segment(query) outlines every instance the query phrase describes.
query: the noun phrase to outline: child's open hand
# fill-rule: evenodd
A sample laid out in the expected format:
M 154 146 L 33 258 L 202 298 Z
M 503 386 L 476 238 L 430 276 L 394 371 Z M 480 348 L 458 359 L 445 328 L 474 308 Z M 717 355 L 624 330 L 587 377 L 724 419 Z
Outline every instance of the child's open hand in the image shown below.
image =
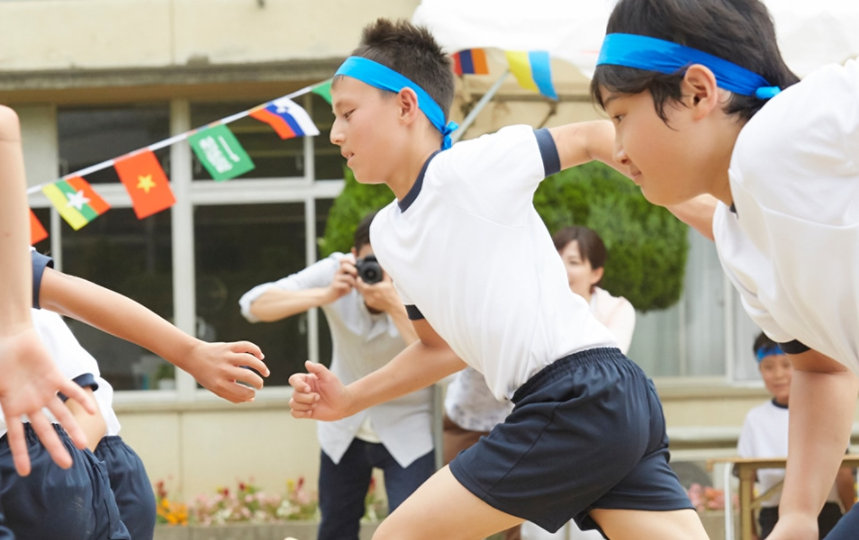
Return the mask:
M 294 389 L 290 404 L 292 416 L 296 418 L 309 418 L 328 421 L 335 420 L 348 416 L 347 412 L 349 404 L 348 391 L 335 375 L 328 370 L 324 365 L 308 361 L 304 364 L 309 373 L 297 373 L 290 376 L 289 383 Z
M 189 360 L 181 365 L 203 386 L 217 395 L 234 403 L 252 401 L 255 396 L 255 389 L 263 388 L 263 380 L 258 373 L 266 377 L 271 373 L 262 359 L 265 357 L 259 347 L 249 341 L 209 343 L 200 341 L 191 351 Z
M 42 411 L 42 407 L 47 407 L 66 430 L 78 448 L 86 448 L 87 437 L 69 410 L 56 395 L 58 390 L 67 395 L 69 399 L 78 402 L 87 413 L 94 414 L 97 410 L 95 403 L 80 386 L 63 376 L 44 347 L 34 328 L 30 327 L 16 333 L 0 337 L 0 401 L 7 424 L 8 440 L 16 470 L 21 476 L 30 474 L 30 464 L 21 416 L 26 414 L 33 429 L 55 462 L 62 468 L 69 468 L 72 464 L 72 459 L 49 421 Z

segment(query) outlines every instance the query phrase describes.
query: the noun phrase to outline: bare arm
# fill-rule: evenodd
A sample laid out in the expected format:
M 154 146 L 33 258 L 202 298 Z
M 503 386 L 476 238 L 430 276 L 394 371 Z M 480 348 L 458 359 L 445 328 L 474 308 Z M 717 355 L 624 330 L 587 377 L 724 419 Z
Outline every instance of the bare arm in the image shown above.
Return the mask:
M 250 313 L 259 320 L 265 322 L 277 321 L 307 311 L 312 308 L 319 307 L 332 303 L 346 294 L 355 286 L 357 273 L 353 261 L 348 258 L 342 258 L 338 269 L 329 285 L 325 287 L 297 290 L 290 290 L 274 287 L 270 288 L 252 302 L 249 309 Z
M 809 351 L 790 356 L 794 367 L 790 394 L 789 445 L 784 486 L 779 508 L 780 519 L 773 532 L 774 538 L 793 538 L 798 533 L 815 534 L 817 529 L 817 517 L 833 484 L 850 437 L 859 381 L 856 376 L 840 363 L 816 351 Z
M 242 382 L 258 389 L 263 387 L 263 381 L 256 373 L 243 367 L 249 367 L 266 376 L 270 373 L 262 361 L 263 355 L 257 346 L 247 341 L 228 343 L 207 343 L 187 334 L 136 301 L 86 280 L 47 269 L 43 277 L 41 293 L 42 307 L 76 319 L 145 348 L 191 374 L 205 387 L 221 397 L 233 402 L 250 401 L 254 396 L 254 390 L 237 383 Z
M 63 468 L 71 467 L 72 460 L 50 423 L 40 410 L 46 406 L 64 427 L 78 448 L 85 448 L 87 437 L 56 395 L 58 390 L 82 404 L 87 412 L 95 413 L 95 405 L 78 385 L 63 377 L 47 352 L 33 326 L 30 313 L 32 302 L 32 277 L 30 256 L 28 252 L 29 232 L 27 213 L 26 188 L 19 122 L 16 114 L 9 108 L 0 106 L 0 227 L 0 331 L 0 402 L 7 425 L 9 445 L 17 472 L 22 475 L 30 474 L 30 463 L 20 416 L 27 415 L 34 430 L 55 462 Z
M 404 305 L 392 282 L 391 277 L 384 273 L 383 280 L 369 286 L 359 278 L 355 285 L 368 307 L 388 314 L 395 325 L 404 342 L 408 345 L 418 340 L 417 332 L 409 319 Z
M 347 386 L 343 386 L 337 378 L 321 364 L 306 363 L 309 373 L 292 375 L 289 380 L 294 389 L 290 404 L 293 416 L 297 418 L 314 418 L 320 420 L 335 420 L 349 416 L 374 405 L 385 402 L 426 387 L 450 374 L 462 369 L 466 366 L 425 320 L 413 322 L 419 338 L 384 366 Z

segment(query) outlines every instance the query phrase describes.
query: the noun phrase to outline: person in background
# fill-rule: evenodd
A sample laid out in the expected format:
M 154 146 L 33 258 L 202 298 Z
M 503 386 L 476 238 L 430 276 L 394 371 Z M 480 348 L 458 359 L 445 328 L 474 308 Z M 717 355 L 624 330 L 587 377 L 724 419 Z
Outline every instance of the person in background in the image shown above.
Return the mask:
M 330 369 L 345 381 L 356 380 L 382 366 L 417 338 L 404 306 L 389 277 L 375 260 L 368 232 L 375 213 L 365 217 L 355 229 L 352 254 L 335 253 L 296 273 L 274 282 L 262 284 L 245 293 L 239 301 L 243 315 L 251 322 L 280 320 L 317 307 L 322 307 L 330 327 L 333 347 Z M 391 512 L 436 470 L 431 428 L 432 389 L 424 389 L 333 422 L 320 422 L 317 427 L 321 450 L 320 457 L 319 496 L 321 519 L 318 534 L 320 540 L 358 539 L 361 519 L 365 512 L 365 500 L 374 466 L 383 471 L 389 508 Z
M 765 387 L 771 396 L 770 400 L 754 408 L 747 413 L 738 443 L 737 451 L 740 457 L 757 458 L 786 457 L 788 450 L 788 429 L 790 389 L 793 369 L 790 359 L 777 344 L 761 332 L 754 341 L 753 349 Z M 845 511 L 852 507 L 856 498 L 855 477 L 853 468 L 841 467 L 838 472 L 836 480 L 818 517 L 819 538 L 824 538 L 839 520 Z M 771 533 L 778 519 L 780 498 L 778 494 L 763 501 L 758 518 L 760 528 L 759 539 L 764 540 Z M 784 469 L 762 469 L 757 472 L 759 492 L 764 493 L 782 482 L 785 474 Z

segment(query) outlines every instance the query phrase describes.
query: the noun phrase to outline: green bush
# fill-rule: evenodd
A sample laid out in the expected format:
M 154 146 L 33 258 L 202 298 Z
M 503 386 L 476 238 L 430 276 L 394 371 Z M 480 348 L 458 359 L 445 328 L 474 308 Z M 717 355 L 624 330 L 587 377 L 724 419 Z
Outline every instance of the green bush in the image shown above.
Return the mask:
M 393 194 L 386 184 L 370 185 L 357 183 L 350 169 L 344 167 L 344 189 L 335 200 L 329 212 L 324 235 L 318 242 L 322 256 L 327 256 L 334 252 L 348 253 L 353 246 L 354 230 L 364 216 L 383 207 L 394 199 Z
M 608 253 L 602 286 L 613 294 L 626 297 L 639 311 L 667 308 L 678 301 L 682 293 L 684 272 L 688 249 L 687 226 L 678 220 L 666 209 L 650 204 L 640 192 L 639 188 L 622 175 L 600 163 L 591 163 L 563 171 L 544 180 L 539 187 L 534 198 L 535 207 L 551 232 L 572 224 L 584 225 L 598 232 L 605 243 Z
M 686 235 L 687 227 L 666 210 L 647 202 L 633 183 L 612 169 L 598 162 L 563 171 L 543 181 L 534 196 L 534 205 L 551 232 L 572 224 L 588 226 L 598 232 L 606 244 L 608 255 L 602 286 L 613 294 L 626 297 L 639 311 L 667 308 L 677 302 L 681 296 L 688 245 Z M 319 241 L 324 256 L 336 251 L 347 251 L 351 248 L 354 228 L 363 216 L 389 203 L 394 197 L 386 185 L 364 185 L 356 182 L 350 171 L 346 168 L 344 190 L 335 201 L 329 214 L 324 238 Z

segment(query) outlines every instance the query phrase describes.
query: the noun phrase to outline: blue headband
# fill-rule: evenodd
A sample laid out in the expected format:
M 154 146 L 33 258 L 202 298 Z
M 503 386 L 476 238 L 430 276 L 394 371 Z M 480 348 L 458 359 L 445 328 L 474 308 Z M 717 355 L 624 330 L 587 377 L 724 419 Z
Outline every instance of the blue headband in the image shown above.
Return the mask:
M 756 352 L 756 357 L 758 364 L 765 358 L 769 356 L 780 355 L 784 355 L 783 351 L 779 345 L 772 345 L 770 346 L 766 346 L 759 348 Z
M 669 74 L 674 74 L 693 64 L 702 64 L 714 73 L 719 87 L 744 96 L 753 96 L 765 100 L 773 97 L 780 92 L 780 88 L 772 85 L 761 76 L 747 69 L 728 61 L 696 49 L 652 37 L 632 34 L 614 33 L 606 35 L 596 65 L 616 65 Z
M 336 71 L 335 76 L 340 75 L 352 77 L 371 86 L 396 93 L 405 88 L 411 88 L 417 96 L 419 108 L 436 129 L 440 131 L 443 137 L 442 149 L 450 148 L 451 144 L 450 134 L 457 129 L 458 125 L 454 122 L 445 123 L 445 117 L 441 108 L 424 89 L 401 74 L 377 62 L 363 57 L 351 56 Z

